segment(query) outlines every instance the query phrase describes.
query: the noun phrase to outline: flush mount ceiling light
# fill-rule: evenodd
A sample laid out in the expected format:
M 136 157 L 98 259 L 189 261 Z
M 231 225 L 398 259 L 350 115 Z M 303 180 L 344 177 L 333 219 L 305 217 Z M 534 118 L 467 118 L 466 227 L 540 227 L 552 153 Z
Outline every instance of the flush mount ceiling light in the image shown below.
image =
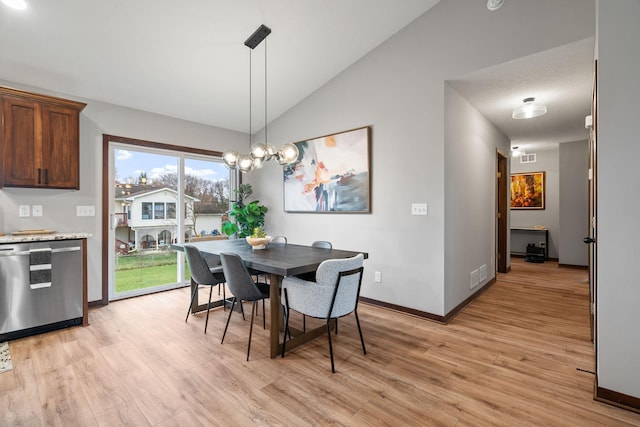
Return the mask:
M 525 155 L 526 155 L 526 153 L 524 149 L 522 149 L 518 146 L 513 146 L 511 152 L 511 156 L 514 157 L 519 157 Z
M 512 119 L 527 119 L 537 117 L 543 115 L 548 111 L 546 107 L 543 103 L 536 102 L 534 97 L 531 97 L 523 99 L 523 104 L 515 108 L 512 113 Z
M 23 10 L 27 8 L 27 4 L 25 0 L 2 0 L 2 4 L 3 3 L 9 7 L 19 10 Z
M 271 33 L 271 29 L 262 25 L 245 41 L 244 45 L 250 48 L 249 55 L 249 142 L 250 153 L 246 154 L 240 154 L 234 150 L 230 150 L 223 153 L 223 159 L 226 165 L 231 169 L 239 169 L 242 173 L 261 168 L 264 162 L 270 160 L 276 160 L 279 164 L 284 165 L 292 163 L 297 160 L 299 153 L 298 148 L 293 144 L 284 144 L 279 151 L 267 141 L 267 46 L 265 41 L 264 59 L 265 61 L 265 71 L 264 94 L 265 104 L 264 108 L 265 114 L 265 123 L 264 128 L 265 142 L 252 145 L 251 114 L 251 52 Z
M 487 2 L 487 6 L 488 10 L 493 11 L 497 10 L 498 9 L 504 4 L 504 0 L 488 0 Z

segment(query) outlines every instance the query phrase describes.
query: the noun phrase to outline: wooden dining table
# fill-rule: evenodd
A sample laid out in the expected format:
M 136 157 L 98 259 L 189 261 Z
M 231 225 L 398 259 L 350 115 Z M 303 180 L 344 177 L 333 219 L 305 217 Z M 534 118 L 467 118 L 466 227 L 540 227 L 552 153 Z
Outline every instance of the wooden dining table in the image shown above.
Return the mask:
M 255 250 L 243 239 L 231 239 L 229 240 L 221 240 L 203 241 L 187 243 L 196 247 L 204 254 L 219 255 L 223 253 L 234 253 L 239 255 L 247 267 L 269 275 L 270 291 L 270 357 L 274 358 L 281 353 L 282 345 L 280 338 L 282 330 L 282 319 L 280 295 L 280 289 L 283 277 L 290 276 L 316 271 L 321 262 L 330 259 L 349 258 L 361 253 L 368 259 L 367 252 L 335 249 L 318 248 L 304 245 L 290 244 L 269 244 L 265 250 Z M 323 325 L 307 331 L 297 331 L 287 343 L 287 349 L 293 349 L 326 332 L 326 327 Z M 172 248 L 184 252 L 184 244 L 171 244 Z M 192 287 L 196 284 L 192 280 Z

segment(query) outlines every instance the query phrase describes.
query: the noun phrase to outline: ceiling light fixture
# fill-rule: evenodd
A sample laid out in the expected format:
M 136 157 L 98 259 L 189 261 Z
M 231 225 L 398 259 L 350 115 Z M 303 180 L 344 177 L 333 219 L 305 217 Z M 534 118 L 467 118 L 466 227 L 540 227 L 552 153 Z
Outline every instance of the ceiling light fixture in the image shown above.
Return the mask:
M 2 0 L 3 3 L 9 7 L 19 10 L 24 10 L 27 8 L 27 4 L 25 0 Z
M 497 10 L 498 9 L 504 4 L 504 0 L 488 0 L 487 2 L 487 6 L 488 10 L 493 11 Z
M 534 97 L 531 97 L 523 99 L 523 104 L 515 108 L 512 113 L 512 119 L 527 119 L 537 117 L 543 115 L 547 112 L 546 106 L 542 103 L 536 102 Z
M 288 143 L 283 145 L 277 152 L 275 147 L 268 143 L 267 136 L 267 48 L 266 37 L 271 33 L 271 29 L 262 25 L 243 43 L 252 50 L 249 51 L 249 142 L 250 152 L 247 154 L 240 154 L 234 150 L 230 150 L 223 153 L 223 159 L 226 165 L 231 169 L 238 168 L 242 173 L 261 168 L 264 162 L 270 160 L 275 159 L 279 164 L 283 165 L 292 163 L 297 160 L 299 153 L 298 149 L 294 144 Z M 252 145 L 252 108 L 251 61 L 253 49 L 259 45 L 265 39 L 264 59 L 265 65 L 264 99 L 265 103 L 264 110 L 265 114 L 264 137 L 266 142 Z
M 525 150 L 520 148 L 519 146 L 513 146 L 511 152 L 511 156 L 514 157 L 518 157 L 526 155 L 526 154 Z

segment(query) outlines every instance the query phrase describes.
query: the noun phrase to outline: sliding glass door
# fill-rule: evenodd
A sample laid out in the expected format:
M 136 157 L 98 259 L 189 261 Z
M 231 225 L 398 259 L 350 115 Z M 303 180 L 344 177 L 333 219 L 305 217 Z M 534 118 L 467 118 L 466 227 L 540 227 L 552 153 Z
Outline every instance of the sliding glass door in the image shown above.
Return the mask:
M 169 149 L 142 146 L 111 141 L 109 145 L 111 193 L 109 197 L 109 283 L 108 289 L 109 301 L 182 286 L 189 275 L 183 256 L 171 248 L 171 244 L 187 241 L 194 236 L 219 234 L 229 206 L 229 194 L 230 174 L 218 156 L 199 155 L 181 151 L 174 146 Z

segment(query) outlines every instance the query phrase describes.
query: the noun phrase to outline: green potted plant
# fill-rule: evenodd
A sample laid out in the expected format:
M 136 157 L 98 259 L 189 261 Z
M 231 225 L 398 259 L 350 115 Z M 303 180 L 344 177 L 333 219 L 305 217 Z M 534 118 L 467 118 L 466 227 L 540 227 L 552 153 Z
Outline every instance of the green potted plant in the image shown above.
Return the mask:
M 226 221 L 222 224 L 222 232 L 229 236 L 237 233 L 237 237 L 244 238 L 252 235 L 256 227 L 262 228 L 264 226 L 265 216 L 268 210 L 266 206 L 261 205 L 257 199 L 246 204 L 246 200 L 253 192 L 251 184 L 241 184 L 238 189 L 234 191 L 237 197 L 236 201 L 232 202 L 232 208 L 229 212 L 229 216 L 234 218 L 235 222 L 230 220 Z

